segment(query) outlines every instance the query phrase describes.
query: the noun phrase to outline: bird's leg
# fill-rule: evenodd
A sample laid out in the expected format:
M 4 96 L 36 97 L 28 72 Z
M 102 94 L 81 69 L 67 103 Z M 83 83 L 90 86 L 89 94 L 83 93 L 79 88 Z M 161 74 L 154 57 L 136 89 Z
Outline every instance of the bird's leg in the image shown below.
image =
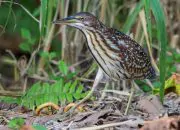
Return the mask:
M 102 72 L 101 68 L 99 68 L 95 78 L 95 80 L 92 87 L 90 91 L 86 96 L 87 97 L 85 97 L 72 108 L 73 109 L 77 108 L 77 107 L 89 99 L 92 95 L 100 81 L 103 79 L 103 70 Z
M 127 115 L 129 109 L 132 99 L 134 92 L 135 88 L 133 79 L 132 81 L 131 79 L 131 92 L 129 97 L 128 102 L 124 115 Z

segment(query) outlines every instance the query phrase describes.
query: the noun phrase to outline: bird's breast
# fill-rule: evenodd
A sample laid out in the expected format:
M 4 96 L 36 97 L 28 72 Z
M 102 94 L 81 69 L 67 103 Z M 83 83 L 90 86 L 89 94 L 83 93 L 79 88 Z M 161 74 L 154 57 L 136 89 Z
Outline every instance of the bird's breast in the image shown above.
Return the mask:
M 124 73 L 125 73 L 119 61 L 120 60 L 119 53 L 116 52 L 118 52 L 118 48 L 114 45 L 110 43 L 111 41 L 109 39 L 103 38 L 100 35 L 100 34 L 89 31 L 85 31 L 87 32 L 84 32 L 85 36 L 86 36 L 87 42 L 88 47 L 94 58 L 102 69 L 110 78 L 115 79 L 124 78 L 123 72 Z M 117 50 L 115 51 L 113 51 L 113 48 Z

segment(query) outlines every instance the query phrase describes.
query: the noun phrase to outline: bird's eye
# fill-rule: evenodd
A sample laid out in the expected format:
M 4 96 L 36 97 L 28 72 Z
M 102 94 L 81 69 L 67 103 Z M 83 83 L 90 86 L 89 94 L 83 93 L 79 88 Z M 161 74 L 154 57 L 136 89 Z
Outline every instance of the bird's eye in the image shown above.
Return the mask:
M 84 18 L 82 17 L 80 17 L 79 20 L 84 20 Z

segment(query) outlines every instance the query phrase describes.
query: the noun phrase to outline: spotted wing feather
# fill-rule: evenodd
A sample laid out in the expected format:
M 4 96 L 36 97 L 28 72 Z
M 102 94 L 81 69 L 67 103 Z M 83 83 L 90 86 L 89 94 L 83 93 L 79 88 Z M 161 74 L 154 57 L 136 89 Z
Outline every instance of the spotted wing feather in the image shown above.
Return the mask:
M 124 69 L 128 75 L 130 79 L 143 79 L 154 78 L 155 76 L 155 72 L 151 64 L 150 59 L 142 47 L 136 42 L 128 36 L 118 31 L 116 31 L 115 34 L 117 41 L 116 41 L 118 45 L 120 52 L 119 50 L 119 55 L 121 59 L 120 61 L 123 66 Z

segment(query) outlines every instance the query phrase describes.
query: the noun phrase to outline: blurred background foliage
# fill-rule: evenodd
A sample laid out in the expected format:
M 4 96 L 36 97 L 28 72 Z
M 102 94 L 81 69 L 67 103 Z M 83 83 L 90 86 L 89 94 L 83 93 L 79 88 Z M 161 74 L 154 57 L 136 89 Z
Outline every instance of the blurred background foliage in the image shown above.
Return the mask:
M 154 87 L 160 91 L 161 98 L 163 98 L 164 93 L 165 79 L 168 79 L 174 73 L 179 73 L 180 69 L 180 39 L 180 1 L 178 0 L 95 0 L 27 0 L 12 0 L 6 1 L 2 0 L 0 3 L 0 69 L 1 77 L 0 81 L 1 90 L 0 94 L 4 96 L 19 96 L 26 93 L 26 89 L 38 81 L 52 83 L 63 79 L 64 82 L 71 82 L 76 80 L 86 85 L 90 85 L 97 69 L 97 66 L 94 62 L 86 45 L 86 41 L 81 32 L 75 29 L 63 26 L 56 26 L 52 24 L 52 21 L 58 19 L 83 11 L 90 12 L 98 17 L 106 25 L 117 29 L 133 37 L 137 42 L 143 46 L 151 58 L 153 66 L 156 70 L 158 75 L 156 80 L 136 81 L 137 85 L 145 92 L 152 92 Z M 121 87 L 116 87 L 119 89 L 127 87 L 126 81 L 122 81 L 120 84 Z M 113 85 L 111 85 L 111 89 L 114 89 Z

